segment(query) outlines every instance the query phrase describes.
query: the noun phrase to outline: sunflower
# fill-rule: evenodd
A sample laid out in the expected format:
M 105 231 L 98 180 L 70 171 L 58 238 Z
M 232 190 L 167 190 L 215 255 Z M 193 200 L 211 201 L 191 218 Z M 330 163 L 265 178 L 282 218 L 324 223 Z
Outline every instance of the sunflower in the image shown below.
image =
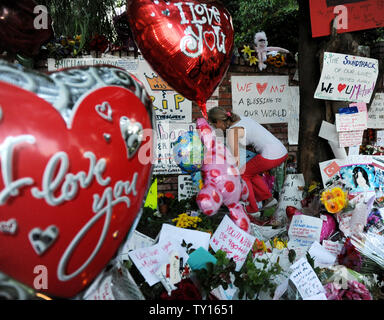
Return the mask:
M 323 191 L 325 192 L 322 192 L 321 196 L 321 200 L 324 204 L 329 201 L 333 199 L 334 197 L 332 193 L 333 192 L 327 191 Z
M 337 198 L 345 198 L 345 194 L 343 190 L 339 187 L 336 187 L 331 190 L 332 195 Z
M 328 201 L 324 203 L 324 205 L 326 209 L 329 213 L 337 213 L 342 210 L 343 207 L 337 202 L 339 201 Z

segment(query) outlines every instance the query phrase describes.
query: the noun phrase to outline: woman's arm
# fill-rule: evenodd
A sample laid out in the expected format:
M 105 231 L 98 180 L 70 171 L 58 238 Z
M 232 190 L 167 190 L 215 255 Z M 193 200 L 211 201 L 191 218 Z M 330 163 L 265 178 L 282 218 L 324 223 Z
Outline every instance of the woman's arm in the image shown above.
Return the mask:
M 239 141 L 244 135 L 244 128 L 240 127 L 235 127 L 233 128 L 228 130 L 228 139 L 227 141 L 229 150 L 230 150 L 236 162 L 236 166 L 239 166 L 240 162 L 239 142 Z

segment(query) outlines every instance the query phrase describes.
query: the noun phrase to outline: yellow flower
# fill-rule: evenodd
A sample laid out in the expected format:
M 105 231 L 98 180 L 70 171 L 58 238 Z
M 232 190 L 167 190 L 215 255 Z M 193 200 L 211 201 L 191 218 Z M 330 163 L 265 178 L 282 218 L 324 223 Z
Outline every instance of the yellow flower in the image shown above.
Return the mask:
M 324 203 L 326 210 L 330 213 L 337 213 L 342 210 L 342 208 L 338 202 L 339 201 L 329 201 Z
M 246 54 L 250 57 L 252 56 L 252 52 L 255 52 L 255 50 L 253 50 L 249 47 L 251 46 L 247 46 L 245 45 L 243 49 L 240 51 Z
M 250 56 L 249 60 L 250 64 L 251 67 L 253 64 L 255 64 L 255 66 L 258 61 L 258 59 L 254 56 Z
M 339 198 L 345 198 L 345 195 L 343 190 L 339 187 L 336 187 L 332 189 L 331 192 L 334 197 Z
M 333 196 L 331 192 L 329 191 L 326 191 L 322 192 L 321 196 L 321 200 L 324 204 L 329 201 L 333 199 Z
M 276 248 L 280 250 L 283 250 L 286 246 L 286 245 L 283 241 L 278 239 L 279 238 L 274 238 L 273 243 L 274 248 Z
M 308 191 L 309 192 L 311 192 L 319 185 L 315 182 L 314 182 L 309 186 Z

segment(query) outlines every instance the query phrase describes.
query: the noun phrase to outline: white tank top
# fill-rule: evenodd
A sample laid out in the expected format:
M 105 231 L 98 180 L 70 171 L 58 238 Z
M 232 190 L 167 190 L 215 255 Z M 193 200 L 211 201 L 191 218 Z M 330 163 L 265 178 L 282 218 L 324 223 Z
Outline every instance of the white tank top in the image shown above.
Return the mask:
M 287 154 L 287 150 L 281 141 L 278 139 L 265 128 L 253 119 L 245 117 L 241 117 L 240 116 L 241 120 L 229 128 L 241 127 L 244 128 L 245 134 L 240 140 L 240 145 L 247 146 L 252 145 L 256 152 L 266 159 L 273 160 L 281 158 Z

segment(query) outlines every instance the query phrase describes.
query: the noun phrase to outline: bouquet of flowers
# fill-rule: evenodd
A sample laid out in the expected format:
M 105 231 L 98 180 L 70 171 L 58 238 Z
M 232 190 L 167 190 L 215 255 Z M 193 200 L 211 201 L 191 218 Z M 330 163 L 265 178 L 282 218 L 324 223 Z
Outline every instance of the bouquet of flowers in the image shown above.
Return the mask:
M 333 188 L 324 190 L 321 194 L 321 201 L 327 211 L 327 212 L 335 214 L 342 211 L 347 206 L 348 202 L 348 194 L 340 187 L 335 187 Z

